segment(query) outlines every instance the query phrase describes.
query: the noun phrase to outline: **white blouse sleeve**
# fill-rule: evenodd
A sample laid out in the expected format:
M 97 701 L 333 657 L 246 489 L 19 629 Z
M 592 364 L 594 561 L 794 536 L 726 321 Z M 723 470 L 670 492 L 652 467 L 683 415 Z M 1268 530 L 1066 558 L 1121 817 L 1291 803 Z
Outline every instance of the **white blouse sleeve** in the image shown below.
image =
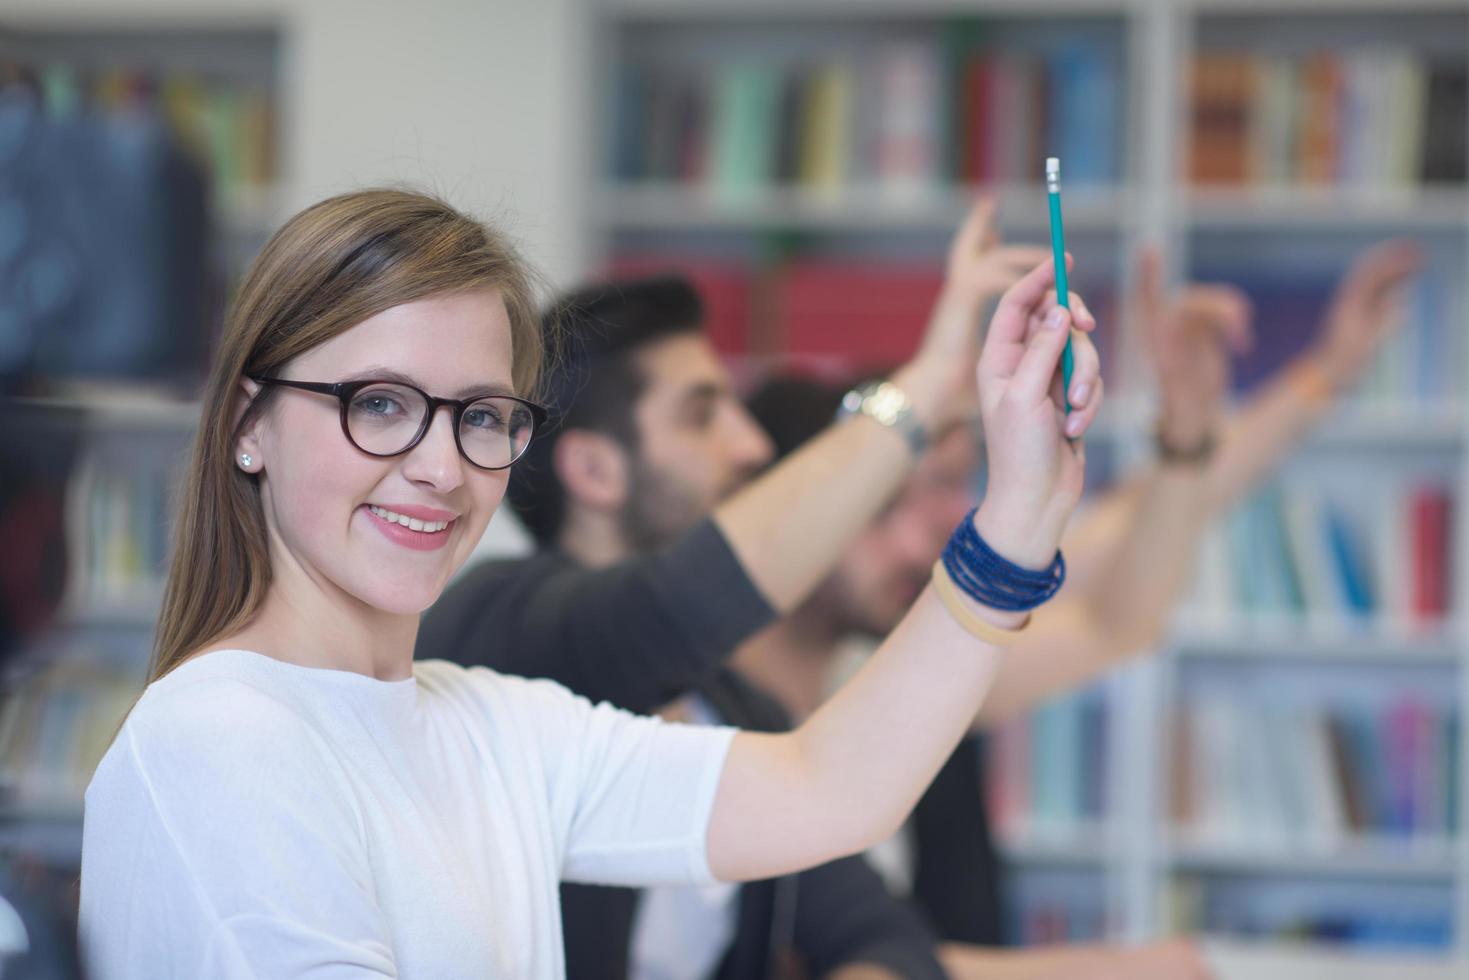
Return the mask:
M 554 813 L 563 841 L 562 880 L 584 883 L 635 886 L 708 883 L 714 880 L 707 861 L 707 833 L 715 795 L 735 729 L 676 724 L 637 715 L 603 704 L 595 706 L 553 682 L 500 678 L 525 687 L 526 698 L 516 698 L 534 714 L 526 721 L 536 730 L 546 762 Z
M 89 977 L 100 979 L 311 977 L 323 980 L 374 980 L 397 977 L 387 925 L 376 904 L 363 848 L 360 820 L 309 727 L 267 697 L 245 686 L 212 690 L 166 714 L 130 719 L 100 766 L 87 792 L 83 845 L 80 931 Z

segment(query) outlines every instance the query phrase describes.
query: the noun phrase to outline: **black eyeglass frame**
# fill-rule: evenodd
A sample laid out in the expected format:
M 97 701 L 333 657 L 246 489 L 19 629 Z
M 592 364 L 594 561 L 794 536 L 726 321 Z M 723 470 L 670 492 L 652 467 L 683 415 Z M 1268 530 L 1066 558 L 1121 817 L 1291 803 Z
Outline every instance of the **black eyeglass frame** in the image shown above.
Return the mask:
M 463 400 L 435 397 L 413 385 L 395 379 L 377 378 L 333 383 L 298 381 L 254 375 L 246 375 L 258 384 L 280 386 L 335 396 L 340 402 L 339 422 L 344 436 L 352 446 L 365 454 L 379 458 L 390 458 L 408 453 L 422 441 L 441 407 L 450 407 L 455 444 L 461 457 L 478 469 L 492 471 L 507 469 L 524 455 L 535 435 L 546 422 L 549 414 L 544 407 L 520 397 L 506 394 L 486 394 Z M 404 448 L 392 453 L 376 453 L 361 447 L 351 435 L 348 414 L 352 398 L 362 389 L 378 385 L 389 385 L 412 390 L 423 398 L 429 407 L 415 435 Z M 463 414 L 471 405 L 491 398 L 513 401 L 528 409 L 532 418 L 531 436 L 518 453 L 502 466 L 485 466 L 476 462 L 465 452 L 460 436 L 460 427 Z

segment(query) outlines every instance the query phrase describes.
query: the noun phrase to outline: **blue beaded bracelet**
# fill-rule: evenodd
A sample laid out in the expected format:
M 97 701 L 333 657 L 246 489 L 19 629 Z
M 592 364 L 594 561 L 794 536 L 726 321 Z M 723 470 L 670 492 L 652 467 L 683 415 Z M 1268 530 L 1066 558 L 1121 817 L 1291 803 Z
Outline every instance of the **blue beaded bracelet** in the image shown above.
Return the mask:
M 1051 598 L 1064 582 L 1066 571 L 1064 559 L 1059 550 L 1050 566 L 1043 570 L 1025 569 L 1003 558 L 986 544 L 973 525 L 975 510 L 971 510 L 951 537 L 943 552 L 942 561 L 950 577 L 959 589 L 979 603 L 1001 611 L 1022 612 L 1036 608 Z

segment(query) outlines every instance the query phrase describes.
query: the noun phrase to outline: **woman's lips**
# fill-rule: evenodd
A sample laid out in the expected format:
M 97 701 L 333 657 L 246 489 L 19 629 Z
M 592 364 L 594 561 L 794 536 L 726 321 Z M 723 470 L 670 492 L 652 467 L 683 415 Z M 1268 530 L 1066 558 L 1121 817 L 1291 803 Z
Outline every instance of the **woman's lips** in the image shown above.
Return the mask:
M 438 531 L 416 531 L 406 526 L 379 516 L 367 505 L 363 505 L 361 509 L 369 519 L 387 539 L 394 543 L 413 550 L 426 551 L 437 550 L 446 544 L 457 520 L 452 518 L 446 527 Z

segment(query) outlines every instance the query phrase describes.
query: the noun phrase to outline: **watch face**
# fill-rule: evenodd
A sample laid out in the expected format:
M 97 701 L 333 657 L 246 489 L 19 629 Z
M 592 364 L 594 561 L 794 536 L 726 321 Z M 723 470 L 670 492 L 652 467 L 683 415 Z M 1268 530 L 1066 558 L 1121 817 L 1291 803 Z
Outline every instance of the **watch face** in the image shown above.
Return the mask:
M 895 385 L 885 382 L 878 385 L 866 398 L 866 410 L 884 424 L 890 426 L 896 425 L 907 409 L 907 398 Z

